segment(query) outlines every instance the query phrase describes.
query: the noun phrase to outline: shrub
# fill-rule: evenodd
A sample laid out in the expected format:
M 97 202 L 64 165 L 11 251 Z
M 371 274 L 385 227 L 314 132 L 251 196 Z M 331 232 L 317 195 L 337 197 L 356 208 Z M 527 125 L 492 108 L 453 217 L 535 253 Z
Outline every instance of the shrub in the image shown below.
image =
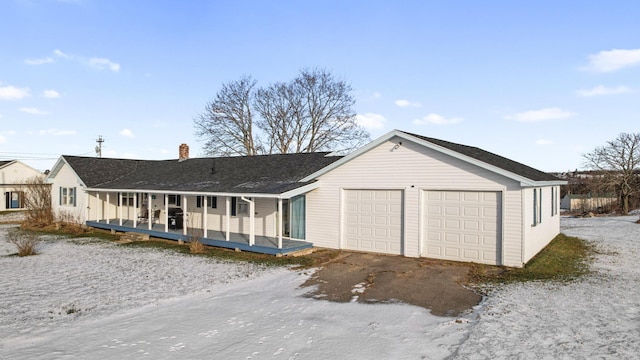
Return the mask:
M 24 205 L 26 209 L 25 218 L 26 222 L 34 226 L 41 226 L 50 224 L 53 222 L 54 218 L 51 201 L 51 187 L 49 184 L 45 184 L 42 177 L 34 177 L 27 180 L 23 186 L 25 195 L 24 200 Z
M 37 237 L 35 234 L 26 233 L 15 228 L 9 230 L 7 234 L 7 238 L 9 242 L 15 245 L 18 249 L 18 256 L 23 256 L 36 255 L 36 246 L 38 242 Z
M 200 230 L 190 229 L 187 236 L 188 245 L 191 253 L 194 254 L 204 254 L 206 249 L 205 250 L 205 245 L 201 241 L 202 235 Z

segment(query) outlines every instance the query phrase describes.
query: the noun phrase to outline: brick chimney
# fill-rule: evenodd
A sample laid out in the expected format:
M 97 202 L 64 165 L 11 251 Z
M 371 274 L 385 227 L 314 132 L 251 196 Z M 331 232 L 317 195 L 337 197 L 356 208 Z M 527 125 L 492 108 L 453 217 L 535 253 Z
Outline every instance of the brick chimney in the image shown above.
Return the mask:
M 179 146 L 179 161 L 183 161 L 188 159 L 189 157 L 189 148 L 187 144 L 183 143 Z

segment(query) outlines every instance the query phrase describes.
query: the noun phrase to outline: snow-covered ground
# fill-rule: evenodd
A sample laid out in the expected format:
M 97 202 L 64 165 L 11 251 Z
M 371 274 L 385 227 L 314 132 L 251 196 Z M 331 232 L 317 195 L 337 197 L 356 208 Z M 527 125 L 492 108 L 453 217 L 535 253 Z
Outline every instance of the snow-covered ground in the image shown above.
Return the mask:
M 310 273 L 218 261 L 147 249 L 123 248 L 113 244 L 89 240 L 47 240 L 40 246 L 40 255 L 30 257 L 2 256 L 16 251 L 3 237 L 7 227 L 0 224 L 0 359 L 125 359 L 129 358 L 182 359 L 323 359 L 342 358 L 365 359 L 539 359 L 634 358 L 640 351 L 640 273 L 637 263 L 640 246 L 640 225 L 632 223 L 638 216 L 582 219 L 562 218 L 562 232 L 594 241 L 603 252 L 594 262 L 596 273 L 578 282 L 563 284 L 536 283 L 512 285 L 497 290 L 474 312 L 459 318 L 436 317 L 420 307 L 400 304 L 331 303 L 302 297 L 307 290 L 298 288 Z
M 461 345 L 457 357 L 461 359 L 637 359 L 640 355 L 640 269 L 638 265 L 640 252 L 640 225 L 636 224 L 637 216 L 620 217 L 580 218 L 562 218 L 561 231 L 570 236 L 575 236 L 594 242 L 602 253 L 595 260 L 591 268 L 596 272 L 580 281 L 567 284 L 531 283 L 508 286 L 492 293 L 482 306 L 479 319 L 471 331 L 469 338 Z

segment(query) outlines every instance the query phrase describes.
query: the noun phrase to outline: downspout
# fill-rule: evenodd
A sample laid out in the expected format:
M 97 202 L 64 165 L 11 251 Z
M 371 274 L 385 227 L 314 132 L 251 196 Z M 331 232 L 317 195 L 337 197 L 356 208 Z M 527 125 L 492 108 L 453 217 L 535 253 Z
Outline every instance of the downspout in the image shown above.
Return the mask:
M 244 197 L 244 196 L 240 196 L 242 200 L 249 203 L 249 216 L 250 220 L 249 241 L 249 245 L 252 246 L 255 244 L 255 225 L 254 220 L 255 206 L 255 202 Z

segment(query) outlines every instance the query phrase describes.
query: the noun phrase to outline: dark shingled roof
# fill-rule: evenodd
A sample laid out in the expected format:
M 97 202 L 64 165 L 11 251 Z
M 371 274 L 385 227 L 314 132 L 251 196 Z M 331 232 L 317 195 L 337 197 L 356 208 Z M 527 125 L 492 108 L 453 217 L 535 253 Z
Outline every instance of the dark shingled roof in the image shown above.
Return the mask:
M 2 167 L 14 161 L 15 160 L 10 160 L 6 161 L 0 161 L 0 167 Z
M 301 153 L 297 154 L 287 154 L 210 158 L 191 158 L 183 161 L 173 160 L 138 160 L 67 156 L 62 156 L 88 188 L 145 190 L 209 192 L 214 193 L 249 193 L 280 194 L 308 184 L 299 180 L 341 158 L 337 156 L 327 156 L 329 153 Z
M 558 177 L 506 158 L 481 149 L 476 147 L 468 146 L 449 142 L 402 131 L 406 134 L 448 149 L 480 161 L 534 181 L 562 181 Z

